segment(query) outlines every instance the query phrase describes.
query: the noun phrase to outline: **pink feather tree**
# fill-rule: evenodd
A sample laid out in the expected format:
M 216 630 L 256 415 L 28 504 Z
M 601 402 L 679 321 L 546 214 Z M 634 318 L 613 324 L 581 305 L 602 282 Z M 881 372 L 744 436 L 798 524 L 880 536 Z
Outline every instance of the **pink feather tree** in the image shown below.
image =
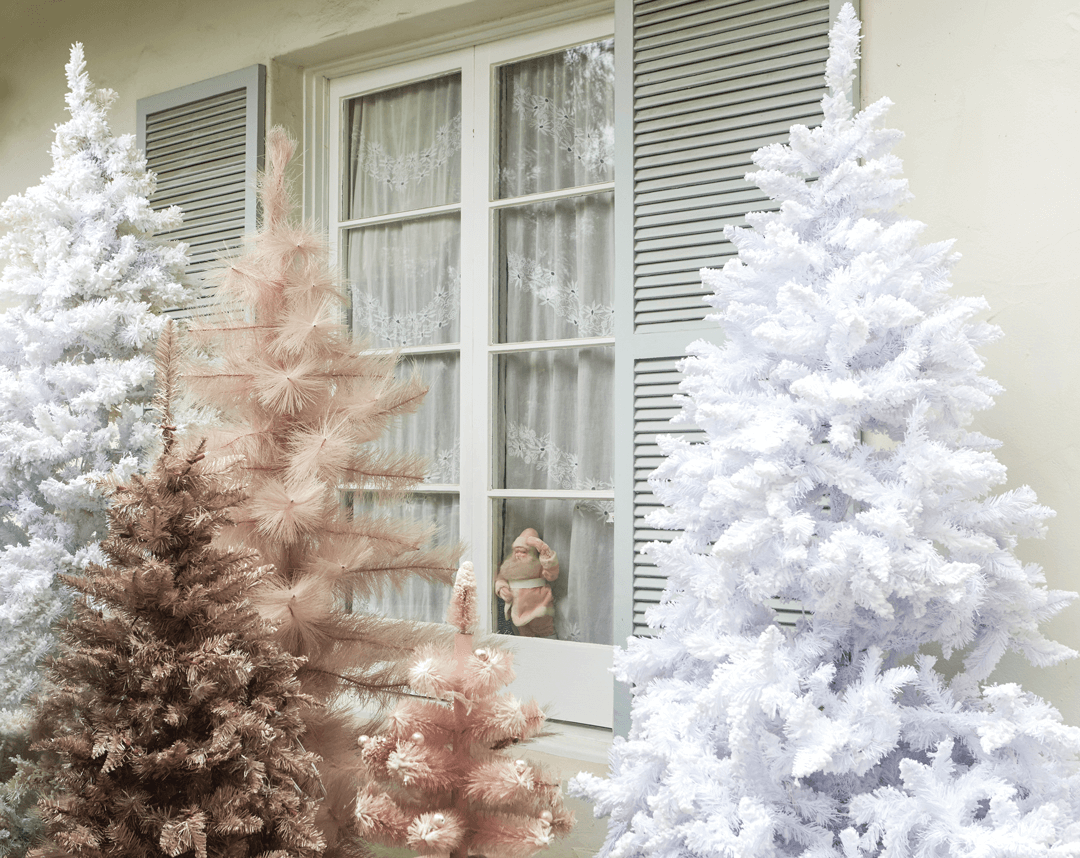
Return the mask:
M 251 597 L 256 609 L 276 629 L 277 642 L 291 654 L 306 659 L 299 673 L 303 691 L 317 702 L 305 711 L 305 747 L 318 755 L 324 795 L 318 821 L 331 854 L 364 854 L 348 835 L 358 779 L 364 773 L 354 736 L 374 726 L 355 713 L 375 709 L 393 693 L 408 688 L 407 671 L 416 647 L 443 634 L 439 625 L 408 622 L 354 610 L 352 606 L 415 575 L 449 585 L 460 554 L 458 546 L 431 548 L 432 528 L 381 514 L 380 505 L 423 480 L 427 465 L 421 457 L 383 451 L 375 444 L 389 422 L 417 408 L 427 391 L 421 381 L 395 378 L 396 354 L 367 352 L 342 325 L 342 291 L 323 240 L 311 230 L 290 221 L 292 204 L 285 173 L 295 145 L 281 128 L 274 128 L 267 139 L 268 168 L 260 189 L 264 223 L 244 254 L 224 270 L 220 288 L 221 318 L 190 330 L 203 355 L 185 373 L 189 393 L 200 403 L 217 408 L 224 426 L 210 433 L 209 454 L 240 458 L 247 497 L 221 538 L 228 545 L 255 550 L 274 573 Z M 368 497 L 370 514 L 356 515 L 342 500 L 343 486 Z
M 464 563 L 457 574 L 447 619 L 456 632 L 453 646 L 432 644 L 420 651 L 408 677 L 415 696 L 400 703 L 377 736 L 360 735 L 358 743 L 370 778 L 356 798 L 356 830 L 362 838 L 385 845 L 411 848 L 424 856 L 526 858 L 568 832 L 574 824 L 574 814 L 565 808 L 558 781 L 538 766 L 510 753 L 513 747 L 542 733 L 546 716 L 534 701 L 524 703 L 500 690 L 513 680 L 512 658 L 509 652 L 488 645 L 473 649 L 477 617 L 476 584 L 471 563 Z

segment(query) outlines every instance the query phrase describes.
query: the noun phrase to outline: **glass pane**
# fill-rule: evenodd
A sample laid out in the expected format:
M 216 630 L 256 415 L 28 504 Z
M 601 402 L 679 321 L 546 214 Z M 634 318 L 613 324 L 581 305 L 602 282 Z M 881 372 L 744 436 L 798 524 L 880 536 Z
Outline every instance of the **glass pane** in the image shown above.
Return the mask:
M 495 502 L 495 529 L 499 563 L 493 575 L 498 593 L 492 594 L 497 629 L 501 633 L 603 644 L 612 644 L 613 528 L 610 517 L 610 501 L 508 499 Z M 545 560 L 537 547 L 526 542 L 532 531 L 556 556 Z M 509 597 L 509 606 L 499 594 Z
M 611 346 L 575 349 L 561 349 L 501 355 L 496 358 L 497 385 L 496 487 L 517 489 L 584 490 L 608 489 L 612 488 L 611 417 L 614 350 Z
M 372 344 L 377 347 L 455 343 L 459 339 L 460 251 L 460 219 L 457 213 L 375 225 L 347 230 L 344 242 L 345 270 L 349 288 L 351 326 L 358 336 L 370 336 Z
M 427 479 L 429 483 L 457 485 L 460 480 L 459 433 L 460 360 L 457 353 L 438 354 L 401 357 L 397 373 L 399 377 L 407 377 L 416 371 L 428 386 L 429 390 L 418 410 L 394 422 L 385 430 L 379 443 L 382 448 L 399 453 L 415 453 L 426 457 L 430 463 Z
M 433 583 L 415 577 L 407 580 L 400 590 L 391 589 L 384 593 L 357 600 L 353 605 L 357 609 L 395 618 L 434 622 L 444 622 L 450 594 L 450 586 Z M 459 541 L 459 500 L 457 494 L 416 494 L 408 496 L 395 504 L 379 504 L 377 510 L 379 514 L 423 522 L 435 527 L 435 534 L 429 545 L 452 545 Z M 367 495 L 357 492 L 348 492 L 345 499 L 356 515 L 373 511 L 374 506 Z
M 498 71 L 499 101 L 499 198 L 504 198 L 612 180 L 614 151 L 613 102 L 614 57 L 612 40 L 606 40 L 503 66 Z
M 342 196 L 342 218 L 346 220 L 453 203 L 460 201 L 461 117 L 461 88 L 460 73 L 350 99 L 345 106 L 345 124 L 347 163 Z
M 568 338 L 612 336 L 614 331 L 613 294 L 613 193 L 608 192 L 502 209 L 498 214 L 498 342 L 537 341 Z

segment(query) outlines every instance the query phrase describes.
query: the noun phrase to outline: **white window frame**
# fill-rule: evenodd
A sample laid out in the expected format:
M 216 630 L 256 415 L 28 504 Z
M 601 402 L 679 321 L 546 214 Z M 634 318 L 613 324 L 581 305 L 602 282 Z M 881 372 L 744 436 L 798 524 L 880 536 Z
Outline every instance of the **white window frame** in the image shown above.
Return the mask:
M 497 551 L 493 509 L 497 500 L 515 497 L 614 500 L 614 492 L 519 490 L 492 489 L 494 376 L 492 369 L 495 354 L 522 350 L 519 344 L 491 344 L 495 211 L 505 206 L 578 195 L 587 188 L 536 194 L 505 200 L 494 200 L 491 156 L 497 130 L 489 119 L 495 115 L 495 73 L 500 65 L 613 36 L 614 16 L 602 15 L 406 62 L 329 78 L 327 87 L 326 140 L 325 180 L 328 191 L 321 215 L 327 225 L 332 251 L 337 259 L 344 229 L 340 211 L 343 106 L 349 98 L 460 70 L 462 81 L 462 134 L 460 382 L 461 407 L 460 496 L 460 536 L 468 546 L 465 558 L 474 561 L 482 600 L 490 605 Z M 515 637 L 502 640 L 516 652 L 517 678 L 511 688 L 514 693 L 549 705 L 549 715 L 555 720 L 608 728 L 612 726 L 613 684 L 611 673 L 613 646 Z M 573 346 L 614 345 L 614 337 L 572 340 Z M 493 632 L 491 610 L 481 613 L 482 632 Z M 411 353 L 449 350 L 442 346 L 402 350 Z M 453 487 L 425 486 L 423 492 L 454 491 Z M 613 190 L 614 183 L 588 186 L 588 190 Z M 542 344 L 545 349 L 569 344 L 562 340 Z

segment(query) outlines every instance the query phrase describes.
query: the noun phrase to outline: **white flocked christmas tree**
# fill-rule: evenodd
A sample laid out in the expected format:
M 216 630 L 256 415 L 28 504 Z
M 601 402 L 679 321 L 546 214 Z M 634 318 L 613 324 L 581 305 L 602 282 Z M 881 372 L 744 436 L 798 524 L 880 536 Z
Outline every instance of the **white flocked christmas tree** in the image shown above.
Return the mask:
M 37 185 L 0 206 L 0 265 L 0 427 L 0 708 L 17 706 L 37 684 L 39 660 L 52 647 L 51 623 L 64 609 L 66 601 L 54 578 L 58 572 L 74 573 L 98 553 L 96 543 L 106 536 L 105 502 L 97 479 L 114 472 L 121 480 L 133 473 L 158 434 L 150 407 L 153 383 L 153 349 L 166 318 L 160 313 L 187 300 L 187 290 L 180 280 L 187 261 L 184 246 L 155 239 L 153 234 L 179 226 L 180 213 L 176 208 L 154 213 L 147 201 L 156 184 L 131 136 L 112 136 L 106 115 L 116 93 L 93 89 L 86 72 L 82 45 L 75 44 L 67 67 L 69 120 L 58 126 L 52 148 L 53 170 Z
M 662 602 L 648 615 L 656 637 L 633 640 L 616 658 L 616 674 L 633 689 L 629 738 L 615 741 L 610 780 L 581 774 L 571 787 L 610 819 L 604 856 L 919 858 L 1080 855 L 1080 730 L 1066 725 L 1050 705 L 1017 685 L 987 682 L 1001 655 L 1013 650 L 1041 667 L 1073 654 L 1044 638 L 1037 627 L 1073 597 L 1045 589 L 1041 568 L 1019 561 L 1013 550 L 1021 537 L 1040 537 L 1050 514 L 1028 487 L 1001 491 L 1006 471 L 991 451 L 997 443 L 970 429 L 974 414 L 991 406 L 999 385 L 979 375 L 983 363 L 976 351 L 1001 332 L 979 319 L 984 300 L 950 295 L 951 243 L 918 244 L 923 226 L 896 211 L 909 195 L 892 148 L 901 134 L 878 127 L 890 103 L 884 98 L 855 115 L 848 95 L 858 60 L 859 22 L 847 4 L 832 29 L 821 128 L 792 127 L 788 144 L 760 149 L 750 179 L 781 205 L 779 212 L 748 215 L 750 228 L 728 230 L 740 256 L 720 270 L 702 272 L 725 337 L 722 346 L 696 342 L 683 363 L 683 416 L 708 436 L 702 444 L 669 437 L 651 486 L 664 505 L 653 522 L 678 534 L 648 549 L 669 580 Z M 801 601 L 805 613 L 795 629 L 780 627 L 770 599 Z

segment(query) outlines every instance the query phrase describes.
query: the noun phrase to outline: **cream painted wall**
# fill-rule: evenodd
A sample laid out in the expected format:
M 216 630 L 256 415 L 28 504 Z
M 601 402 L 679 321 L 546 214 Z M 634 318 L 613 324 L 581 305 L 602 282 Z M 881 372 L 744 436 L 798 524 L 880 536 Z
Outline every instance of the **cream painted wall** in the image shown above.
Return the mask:
M 63 99 L 66 88 L 63 68 L 73 41 L 84 43 L 90 77 L 98 87 L 112 88 L 120 95 L 111 115 L 115 133 L 134 132 L 137 99 L 258 63 L 268 64 L 268 103 L 270 119 L 286 125 L 299 139 L 301 128 L 301 84 L 295 58 L 318 63 L 390 44 L 406 44 L 456 29 L 491 22 L 539 8 L 576 5 L 572 0 L 269 0 L 112 0 L 106 4 L 98 0 L 5 0 L 0 5 L 0 200 L 25 189 L 50 169 L 51 128 L 66 118 Z
M 1080 432 L 1080 265 L 1076 251 L 1080 234 L 1080 160 L 1071 157 L 1080 136 L 1080 3 L 1067 0 L 862 0 L 866 32 L 862 84 L 866 100 L 888 94 L 896 104 L 890 121 L 908 134 L 899 148 L 915 198 L 906 211 L 928 224 L 926 239 L 955 238 L 964 258 L 954 273 L 958 292 L 986 296 L 1006 336 L 986 352 L 988 373 L 1007 387 L 996 408 L 979 417 L 978 428 L 1004 442 L 998 456 L 1010 469 L 1010 487 L 1028 483 L 1058 514 L 1045 541 L 1021 545 L 1021 557 L 1043 564 L 1053 587 L 1080 589 Z M 92 79 L 121 93 L 112 115 L 114 131 L 134 131 L 136 99 L 259 62 L 269 65 L 270 121 L 284 121 L 299 136 L 302 118 L 300 65 L 413 41 L 552 4 L 538 0 L 164 0 L 150 4 L 137 0 L 7 1 L 0 12 L 0 199 L 26 188 L 48 169 L 52 126 L 63 120 L 64 66 L 71 41 L 84 41 Z M 1017 680 L 1054 702 L 1072 723 L 1080 724 L 1080 661 L 1040 671 L 1010 659 L 998 673 L 1001 680 Z M 1049 623 L 1051 635 L 1080 649 L 1080 605 Z
M 1007 0 L 863 0 L 864 41 L 862 75 L 864 104 L 886 94 L 895 104 L 888 121 L 907 135 L 897 148 L 914 196 L 905 213 L 927 224 L 925 240 L 956 239 L 955 249 L 964 256 L 953 273 L 957 293 L 986 296 L 992 310 L 986 316 L 1004 329 L 1004 337 L 985 350 L 986 373 L 1006 387 L 994 408 L 978 416 L 976 428 L 1004 443 L 996 455 L 1009 469 L 1008 487 L 1030 484 L 1042 503 L 1057 510 L 1046 539 L 1019 545 L 1020 558 L 1043 565 L 1051 588 L 1080 590 L 1080 246 L 1080 161 L 1073 156 L 1080 138 L 1080 4 L 1074 0 L 1039 0 L 1023 4 Z M 1069 722 L 1080 725 L 1080 660 L 1045 669 L 1032 669 L 1021 658 L 1007 657 L 994 679 L 1018 682 L 1055 703 Z M 1052 637 L 1080 650 L 1080 604 L 1075 604 L 1044 627 Z

